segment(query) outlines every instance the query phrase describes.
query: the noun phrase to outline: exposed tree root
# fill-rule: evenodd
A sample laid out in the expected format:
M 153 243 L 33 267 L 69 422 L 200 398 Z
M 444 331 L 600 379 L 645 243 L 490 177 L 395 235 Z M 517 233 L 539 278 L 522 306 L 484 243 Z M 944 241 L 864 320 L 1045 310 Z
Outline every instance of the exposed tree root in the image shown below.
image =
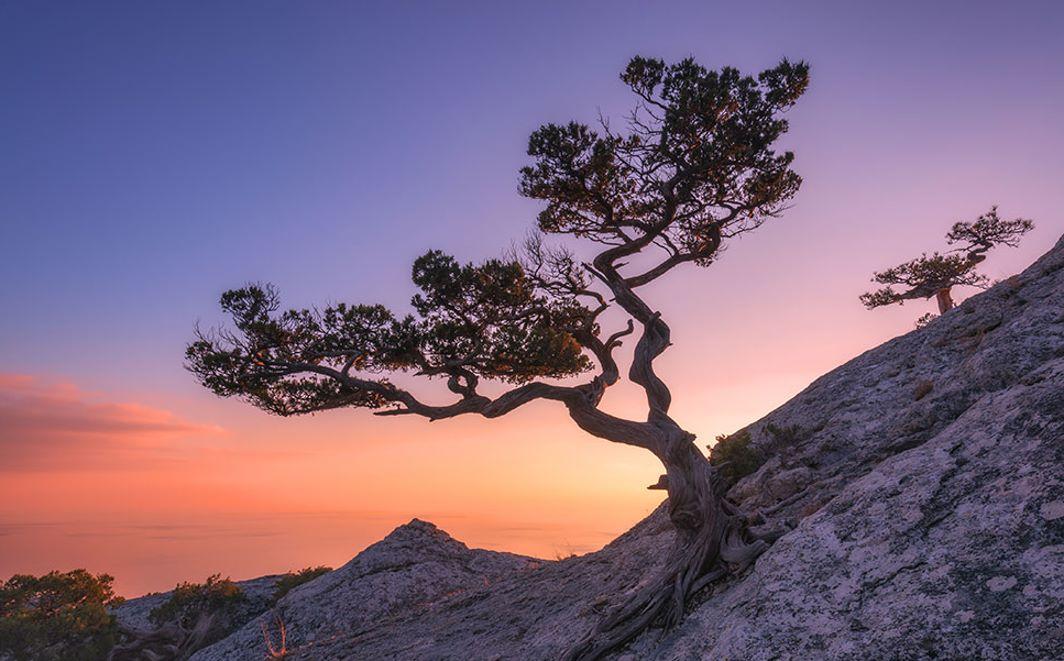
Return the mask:
M 573 648 L 566 657 L 567 661 L 587 661 L 597 659 L 627 643 L 659 621 L 664 629 L 668 630 L 679 624 L 683 617 L 685 607 L 691 597 L 714 582 L 744 569 L 769 546 L 761 539 L 748 544 L 741 542 L 737 533 L 728 532 L 726 540 L 713 539 L 707 534 L 699 535 L 688 543 L 676 543 L 663 570 L 653 582 L 636 592 L 627 603 L 607 615 L 593 631 Z M 714 547 L 719 547 L 719 553 L 713 554 Z
M 647 629 L 658 624 L 667 630 L 681 623 L 688 602 L 697 593 L 714 582 L 746 569 L 779 535 L 773 527 L 768 534 L 754 536 L 747 527 L 747 519 L 737 508 L 718 493 L 713 469 L 698 452 L 679 445 L 667 458 L 670 519 L 677 528 L 677 537 L 662 571 L 651 583 L 635 592 L 627 602 L 607 615 L 594 630 L 572 648 L 565 658 L 569 661 L 587 661 L 597 659 L 629 642 Z
M 214 622 L 214 616 L 210 614 L 202 614 L 191 628 L 186 628 L 177 623 L 169 623 L 152 630 L 137 630 L 121 627 L 121 631 L 129 640 L 113 647 L 108 657 L 108 661 L 136 661 L 153 660 L 184 661 L 207 642 L 211 627 Z

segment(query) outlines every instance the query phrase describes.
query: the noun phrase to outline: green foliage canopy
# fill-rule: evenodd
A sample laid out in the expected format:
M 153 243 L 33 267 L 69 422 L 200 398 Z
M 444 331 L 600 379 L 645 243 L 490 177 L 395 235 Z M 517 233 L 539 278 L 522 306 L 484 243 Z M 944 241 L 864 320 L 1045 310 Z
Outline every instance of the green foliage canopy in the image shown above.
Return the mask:
M 538 397 L 564 401 L 582 429 L 628 443 L 654 432 L 596 410 L 604 389 L 619 378 L 612 352 L 638 321 L 645 328 L 643 360 L 652 360 L 666 345 L 667 327 L 633 291 L 685 263 L 709 266 L 730 239 L 781 213 L 800 186 L 801 179 L 791 168 L 793 153 L 774 151 L 773 144 L 789 127 L 782 115 L 808 88 L 808 65 L 785 61 L 753 78 L 729 67 L 710 71 L 689 58 L 669 66 L 661 60 L 635 57 L 620 76 L 638 100 L 622 133 L 604 121 L 598 130 L 577 122 L 544 125 L 530 136 L 528 150 L 532 163 L 521 170 L 520 193 L 547 203 L 537 219 L 540 232 L 573 236 L 606 246 L 591 264 L 581 263 L 565 248 L 545 248 L 541 236 L 531 238 L 524 254 L 467 265 L 436 250 L 415 260 L 412 275 L 418 292 L 411 301 L 414 314 L 398 315 L 379 305 L 332 305 L 322 310 L 282 309 L 272 286 L 255 284 L 225 292 L 220 306 L 232 319 L 232 327 L 199 333 L 186 350 L 186 365 L 206 387 L 221 396 L 237 396 L 278 415 L 295 415 L 348 406 L 382 409 L 378 415 L 412 413 L 435 419 L 473 412 L 494 418 Z M 387 379 L 396 371 L 445 379 L 449 390 L 461 399 L 447 406 L 428 406 Z M 622 259 L 647 250 L 665 254 L 643 273 L 621 275 Z M 629 315 L 628 329 L 603 336 L 600 314 L 616 305 Z M 655 391 L 654 408 L 663 410 L 668 398 L 648 367 L 640 367 L 632 379 Z M 481 378 L 517 386 L 492 401 L 477 391 Z M 580 376 L 598 363 L 598 374 L 582 386 L 562 387 L 539 380 Z
M 753 473 L 764 464 L 767 458 L 763 452 L 753 445 L 749 431 L 745 430 L 733 434 L 716 436 L 716 444 L 710 447 L 709 461 L 728 482 L 732 483 L 745 476 Z
M 0 584 L 0 657 L 8 655 L 18 660 L 61 661 L 89 661 L 104 658 L 117 640 L 117 624 L 107 608 L 122 601 L 115 596 L 112 587 L 113 578 L 105 574 L 93 575 L 83 569 L 63 573 L 56 571 L 40 576 L 16 575 Z
M 411 302 L 418 315 L 399 319 L 382 306 L 336 304 L 321 311 L 301 310 L 280 311 L 278 296 L 271 286 L 252 285 L 224 293 L 221 308 L 232 316 L 237 332 L 201 337 L 187 348 L 188 365 L 206 386 L 221 396 L 241 395 L 263 409 L 285 416 L 344 406 L 378 408 L 393 400 L 394 391 L 386 379 L 349 381 L 328 378 L 330 373 L 349 374 L 353 371 L 368 374 L 413 370 L 421 374 L 454 376 L 454 389 L 469 389 L 479 376 L 519 384 L 540 376 L 561 377 L 585 372 L 591 364 L 572 335 L 589 313 L 583 305 L 541 292 L 518 263 L 492 259 L 480 265 L 460 265 L 454 258 L 432 250 L 415 261 L 412 278 L 420 290 Z
M 203 584 L 184 582 L 177 584 L 168 600 L 151 610 L 149 620 L 158 626 L 170 623 L 176 623 L 187 629 L 193 627 L 200 616 L 207 614 L 224 614 L 244 602 L 246 598 L 241 588 L 228 578 L 222 578 L 219 573 L 207 578 Z
M 540 230 L 550 233 L 567 233 L 607 243 L 629 235 L 650 235 L 675 249 L 674 258 L 708 265 L 723 239 L 753 228 L 778 213 L 799 188 L 802 179 L 790 168 L 794 157 L 792 152 L 776 153 L 771 146 L 789 127 L 781 113 L 795 103 L 808 86 L 808 65 L 786 61 L 754 78 L 728 66 L 718 71 L 708 70 L 689 58 L 670 66 L 660 60 L 635 57 L 620 77 L 640 100 L 629 121 L 629 132 L 621 136 L 604 122 L 600 133 L 581 123 L 546 124 L 530 136 L 528 152 L 535 162 L 521 170 L 521 194 L 548 202 L 537 218 Z
M 873 274 L 872 281 L 887 286 L 861 295 L 860 300 L 869 310 L 913 299 L 926 299 L 943 290 L 962 285 L 986 288 L 990 281 L 974 269 L 986 258 L 986 252 L 998 245 L 1017 246 L 1023 234 L 1034 228 L 1032 220 L 1021 218 L 1007 220 L 1000 218 L 995 205 L 990 211 L 979 216 L 975 221 L 955 223 L 946 236 L 947 244 L 959 246 L 947 254 L 934 252 Z
M 322 566 L 307 567 L 295 572 L 288 572 L 277 580 L 272 598 L 275 603 L 293 589 L 332 571 L 332 567 Z

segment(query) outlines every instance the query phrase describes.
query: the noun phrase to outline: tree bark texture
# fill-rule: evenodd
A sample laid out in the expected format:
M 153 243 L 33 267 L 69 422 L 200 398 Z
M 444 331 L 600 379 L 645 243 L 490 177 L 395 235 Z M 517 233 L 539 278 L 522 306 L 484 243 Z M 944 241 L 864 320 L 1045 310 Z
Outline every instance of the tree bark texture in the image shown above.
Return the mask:
M 630 596 L 626 602 L 607 615 L 594 630 L 574 647 L 566 658 L 570 661 L 598 659 L 628 642 L 656 623 L 667 629 L 680 624 L 687 602 L 698 592 L 715 581 L 746 568 L 769 546 L 765 541 L 751 538 L 746 528 L 746 518 L 722 495 L 723 487 L 710 464 L 694 444 L 692 435 L 676 428 L 666 433 L 664 442 L 659 445 L 656 452 L 666 469 L 668 497 L 668 513 L 677 533 L 666 562 L 653 581 Z
M 954 307 L 954 303 L 951 297 L 951 288 L 948 287 L 937 290 L 936 294 L 936 299 L 940 314 L 944 313 L 953 308 Z

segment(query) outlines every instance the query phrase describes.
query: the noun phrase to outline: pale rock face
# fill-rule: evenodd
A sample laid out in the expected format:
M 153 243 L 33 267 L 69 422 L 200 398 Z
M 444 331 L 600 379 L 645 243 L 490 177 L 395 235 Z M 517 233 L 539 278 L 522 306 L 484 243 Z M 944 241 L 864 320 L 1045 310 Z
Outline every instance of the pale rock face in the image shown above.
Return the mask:
M 1064 256 L 1064 240 L 1027 271 L 964 303 L 927 326 L 873 349 L 819 379 L 789 402 L 748 428 L 752 438 L 772 459 L 733 487 L 729 496 L 748 510 L 769 509 L 796 525 L 743 574 L 702 594 L 685 621 L 672 632 L 649 631 L 616 657 L 627 659 L 1031 659 L 1064 657 Z M 672 536 L 662 509 L 600 551 L 557 563 L 469 549 L 429 524 L 413 521 L 362 553 L 344 567 L 292 591 L 276 609 L 287 625 L 291 659 L 554 659 L 592 627 L 602 613 L 653 574 Z M 197 661 L 263 658 L 262 624 L 276 622 L 269 612 L 226 639 L 196 654 Z
M 511 554 L 469 549 L 430 523 L 415 519 L 368 548 L 344 566 L 294 589 L 279 601 L 276 607 L 222 641 L 195 655 L 194 659 L 262 659 L 267 649 L 263 632 L 264 624 L 277 643 L 279 621 L 285 624 L 288 646 L 309 650 L 372 628 L 399 614 L 409 613 L 470 590 L 489 587 L 497 576 L 512 574 L 536 565 L 538 561 Z
M 173 592 L 167 591 L 127 600 L 112 610 L 118 620 L 124 627 L 136 630 L 149 630 L 153 628 L 149 618 L 151 610 L 167 602 Z M 267 608 L 281 575 L 268 575 L 244 581 L 236 581 L 247 601 L 242 610 L 248 613 L 245 619 L 250 619 Z M 206 577 L 199 577 L 200 582 Z
M 714 595 L 660 645 L 642 647 L 648 655 L 666 659 L 701 658 L 1051 658 L 1062 650 L 1061 601 L 1064 596 L 1064 553 L 1060 527 L 1049 524 L 1040 513 L 1044 501 L 1060 493 L 1064 438 L 1064 358 L 1031 376 L 1031 384 L 987 394 L 925 444 L 883 461 L 869 473 L 845 487 L 832 501 L 778 542 L 735 587 Z

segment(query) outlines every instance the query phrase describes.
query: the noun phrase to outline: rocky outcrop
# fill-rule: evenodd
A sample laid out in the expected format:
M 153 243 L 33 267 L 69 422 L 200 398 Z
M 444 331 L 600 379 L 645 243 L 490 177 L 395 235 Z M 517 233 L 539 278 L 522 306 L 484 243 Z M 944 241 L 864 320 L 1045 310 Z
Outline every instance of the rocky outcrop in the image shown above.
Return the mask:
M 635 649 L 644 654 L 667 659 L 709 658 L 776 659 L 785 651 L 797 657 L 903 659 L 927 658 L 1030 659 L 1057 658 L 1064 649 L 1064 583 L 1061 470 L 1064 459 L 1064 359 L 1028 375 L 1027 382 L 981 398 L 927 442 L 886 460 L 854 482 L 777 543 L 742 582 L 710 598 L 674 633 L 662 642 L 647 640 Z
M 193 656 L 198 661 L 229 659 L 262 659 L 268 648 L 265 636 L 270 636 L 276 649 L 283 625 L 287 646 L 315 658 L 313 650 L 330 648 L 335 644 L 401 616 L 409 617 L 431 611 L 439 602 L 455 599 L 472 591 L 490 589 L 498 577 L 534 570 L 542 561 L 512 554 L 470 549 L 430 523 L 416 519 L 393 531 L 383 540 L 369 547 L 344 566 L 294 589 L 280 600 L 274 608 L 227 638 Z
M 629 659 L 767 659 L 1062 658 L 1064 642 L 1064 240 L 1026 271 L 969 300 L 926 326 L 869 351 L 816 381 L 795 398 L 745 430 L 770 460 L 732 487 L 729 496 L 744 507 L 786 521 L 790 529 L 745 574 L 706 591 L 681 626 L 671 632 L 649 631 L 618 656 Z M 414 521 L 362 553 L 345 567 L 294 590 L 271 612 L 194 657 L 199 660 L 260 659 L 265 651 L 262 628 L 285 622 L 291 659 L 553 659 L 591 628 L 599 615 L 651 578 L 672 536 L 661 510 L 600 551 L 557 563 L 469 549 L 429 524 Z
M 126 600 L 112 610 L 119 624 L 125 629 L 140 630 L 149 630 L 154 627 L 149 618 L 151 611 L 160 606 L 170 599 L 172 592 L 153 593 L 140 597 Z M 248 580 L 235 582 L 246 599 L 245 608 L 251 613 L 258 614 L 269 608 L 278 581 L 284 575 L 268 575 Z
M 159 661 L 165 659 L 186 659 L 196 650 L 223 639 L 271 607 L 281 575 L 270 575 L 234 583 L 239 590 L 236 595 L 211 605 L 204 603 L 196 606 L 189 602 L 187 592 L 183 599 L 185 605 L 165 616 L 165 622 L 153 621 L 152 612 L 170 601 L 176 591 L 154 593 L 126 601 L 112 609 L 121 637 L 107 657 L 107 661 Z

